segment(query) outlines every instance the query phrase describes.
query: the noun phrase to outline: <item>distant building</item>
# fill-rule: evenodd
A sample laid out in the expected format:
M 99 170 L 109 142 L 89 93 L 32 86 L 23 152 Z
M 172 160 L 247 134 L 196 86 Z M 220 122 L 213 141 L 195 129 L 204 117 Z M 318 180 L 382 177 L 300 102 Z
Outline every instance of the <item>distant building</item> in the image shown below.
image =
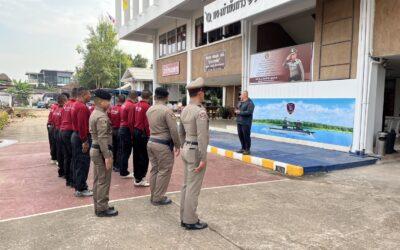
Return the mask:
M 128 68 L 121 78 L 121 82 L 125 84 L 125 85 L 121 87 L 122 89 L 131 90 L 141 91 L 144 90 L 148 90 L 152 91 L 153 89 L 153 70 L 151 69 L 145 68 L 141 68 L 131 67 L 133 68 Z
M 38 86 L 39 84 L 51 86 L 55 87 L 57 86 L 61 87 L 66 85 L 70 83 L 72 80 L 73 72 L 69 71 L 47 70 L 42 70 L 38 73 L 32 72 L 27 72 L 26 74 L 28 79 L 27 80 L 29 84 Z
M 4 73 L 0 73 L 0 85 L 12 85 L 12 80 L 5 74 Z

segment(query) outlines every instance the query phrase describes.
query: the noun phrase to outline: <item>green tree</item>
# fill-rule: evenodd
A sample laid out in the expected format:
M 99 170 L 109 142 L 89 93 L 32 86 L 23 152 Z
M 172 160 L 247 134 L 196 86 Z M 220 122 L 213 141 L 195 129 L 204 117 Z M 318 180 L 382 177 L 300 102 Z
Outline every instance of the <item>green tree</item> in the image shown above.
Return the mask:
M 131 56 L 123 52 L 117 48 L 118 43 L 117 34 L 112 24 L 106 19 L 104 18 L 99 20 L 99 22 L 96 27 L 88 27 L 89 35 L 85 40 L 85 46 L 78 46 L 77 51 L 82 57 L 83 61 L 83 65 L 76 68 L 76 75 L 77 79 L 81 85 L 91 89 L 107 87 L 112 88 L 118 86 L 120 71 L 120 64 L 121 66 L 121 74 L 129 67 L 133 64 Z
M 14 86 L 8 89 L 7 88 L 7 92 L 13 95 L 19 101 L 26 105 L 28 104 L 28 99 L 32 92 L 32 86 L 26 82 L 21 80 L 13 80 L 13 84 Z
M 133 59 L 133 67 L 143 68 L 147 68 L 148 60 L 149 59 L 144 58 L 141 54 L 137 54 Z

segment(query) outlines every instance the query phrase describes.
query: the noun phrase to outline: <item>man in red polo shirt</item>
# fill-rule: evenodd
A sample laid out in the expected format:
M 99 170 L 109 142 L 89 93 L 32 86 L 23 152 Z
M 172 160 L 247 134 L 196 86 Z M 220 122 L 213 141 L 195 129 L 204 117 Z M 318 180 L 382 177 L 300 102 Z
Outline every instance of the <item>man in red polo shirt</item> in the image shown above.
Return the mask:
M 51 161 L 52 164 L 55 164 L 57 160 L 57 144 L 55 140 L 55 134 L 54 136 L 55 131 L 54 122 L 52 118 L 53 118 L 53 113 L 58 107 L 58 103 L 55 103 L 51 105 L 50 110 L 48 117 L 47 125 L 48 137 L 50 149 Z
M 125 102 L 121 107 L 121 117 L 119 133 L 120 151 L 121 155 L 119 163 L 120 175 L 124 178 L 133 178 L 133 177 L 128 170 L 128 163 L 130 156 L 132 153 L 132 147 L 133 125 L 133 121 L 131 120 L 133 116 L 135 105 L 136 100 L 137 102 L 137 95 L 136 91 L 131 91 L 131 92 L 128 98 Z
M 62 148 L 62 150 L 64 157 L 64 163 L 58 163 L 63 165 L 66 180 L 66 185 L 74 188 L 74 175 L 72 147 L 71 142 L 71 138 L 73 130 L 72 125 L 72 119 L 71 114 L 73 106 L 76 101 L 77 93 L 77 88 L 72 88 L 71 96 L 67 102 L 64 106 L 63 113 L 62 113 L 60 129 L 60 134 L 62 138 L 61 144 L 57 144 Z
M 124 104 L 125 100 L 125 96 L 123 95 L 119 95 L 118 98 L 117 104 L 110 108 L 107 113 L 110 120 L 113 131 L 112 136 L 113 144 L 112 142 L 113 150 L 112 148 L 113 156 L 113 169 L 115 172 L 119 172 L 119 160 L 120 156 L 119 143 L 119 135 L 118 135 L 120 127 L 122 106 Z
M 146 114 L 151 105 L 149 104 L 152 94 L 149 90 L 143 90 L 141 96 L 142 100 L 136 104 L 133 121 L 134 123 L 133 147 L 134 161 L 134 179 L 135 177 L 134 185 L 137 186 L 148 187 L 149 185 L 145 178 L 148 170 L 149 159 L 147 149 L 147 145 L 150 134 L 149 123 Z
M 77 100 L 74 104 L 72 111 L 72 123 L 74 132 L 73 132 L 71 141 L 72 143 L 72 148 L 74 156 L 75 185 L 75 197 L 85 197 L 92 196 L 93 192 L 88 189 L 87 181 L 90 163 L 90 159 L 89 152 L 90 147 L 89 122 L 90 112 L 86 104 L 90 101 L 91 95 L 87 89 L 80 87 L 78 90 L 78 96 Z
M 67 97 L 64 95 L 60 95 L 58 98 L 58 105 L 56 109 L 52 112 L 52 120 L 54 123 L 54 138 L 55 142 L 58 146 L 56 148 L 56 156 L 58 163 L 58 173 L 59 177 L 65 177 L 65 171 L 63 163 L 65 158 L 63 152 L 61 144 L 62 144 L 62 139 L 60 127 L 61 127 L 62 117 L 64 110 L 64 105 L 67 101 Z

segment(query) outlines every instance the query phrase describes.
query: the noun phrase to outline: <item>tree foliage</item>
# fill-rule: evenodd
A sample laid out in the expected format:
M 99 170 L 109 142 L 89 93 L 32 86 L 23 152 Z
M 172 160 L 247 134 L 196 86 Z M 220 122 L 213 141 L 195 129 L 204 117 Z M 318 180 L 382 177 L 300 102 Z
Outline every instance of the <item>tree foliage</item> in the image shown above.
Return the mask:
M 138 54 L 133 58 L 133 67 L 143 68 L 147 68 L 148 60 L 149 59 L 144 58 L 142 55 Z
M 77 51 L 82 57 L 83 61 L 83 65 L 81 67 L 77 67 L 76 73 L 76 77 L 81 85 L 91 89 L 96 88 L 104 88 L 102 87 L 114 88 L 118 86 L 120 71 L 120 63 L 121 65 L 121 74 L 123 74 L 127 68 L 132 66 L 133 62 L 132 57 L 118 49 L 117 44 L 118 46 L 117 34 L 113 26 L 110 22 L 103 18 L 99 20 L 99 22 L 96 27 L 88 27 L 89 35 L 85 40 L 85 46 L 78 46 Z
M 13 80 L 13 87 L 7 89 L 7 91 L 8 93 L 13 95 L 18 100 L 24 104 L 26 105 L 28 103 L 28 99 L 29 97 L 32 93 L 32 86 L 26 82 L 21 80 Z

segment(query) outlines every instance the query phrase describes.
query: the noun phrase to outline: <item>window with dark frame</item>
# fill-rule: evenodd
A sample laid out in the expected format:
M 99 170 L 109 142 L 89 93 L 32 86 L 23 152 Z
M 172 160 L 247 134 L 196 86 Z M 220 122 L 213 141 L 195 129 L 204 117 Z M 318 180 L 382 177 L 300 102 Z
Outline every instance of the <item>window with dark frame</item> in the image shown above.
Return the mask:
M 168 54 L 171 54 L 176 53 L 177 41 L 176 33 L 176 29 L 173 30 L 167 33 L 167 38 L 168 50 Z
M 164 34 L 159 37 L 159 56 L 162 57 L 166 55 L 167 41 L 166 36 L 167 38 L 166 34 Z
M 186 49 L 186 25 L 184 25 L 182 26 L 177 28 L 177 50 L 178 52 L 185 51 Z
M 238 22 L 230 24 L 230 25 L 225 26 L 224 34 L 224 38 L 227 38 L 241 34 L 241 23 L 239 20 Z
M 198 47 L 207 44 L 207 33 L 204 33 L 204 22 L 203 17 L 201 17 L 195 20 L 195 46 Z
M 222 27 L 217 29 L 216 29 L 209 32 L 208 35 L 208 42 L 211 43 L 221 40 L 222 40 L 223 36 L 223 29 Z

